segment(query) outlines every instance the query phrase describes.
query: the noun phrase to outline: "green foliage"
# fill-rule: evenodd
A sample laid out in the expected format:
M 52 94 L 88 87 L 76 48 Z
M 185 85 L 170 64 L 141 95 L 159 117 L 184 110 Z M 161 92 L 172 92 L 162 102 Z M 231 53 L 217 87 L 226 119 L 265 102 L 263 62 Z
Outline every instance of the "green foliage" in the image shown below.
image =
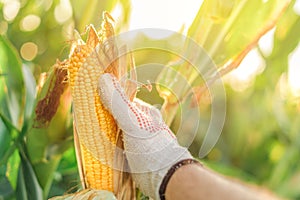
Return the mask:
M 13 127 L 20 128 L 19 119 L 22 113 L 22 105 L 18 102 L 23 102 L 23 98 L 24 88 L 22 72 L 21 65 L 21 61 L 14 47 L 10 44 L 8 40 L 2 36 L 0 38 L 0 53 L 1 59 L 0 68 L 2 76 L 1 79 L 1 90 L 0 94 L 1 104 L 1 114 L 7 117 L 7 119 L 13 124 L 7 124 L 11 128 Z
M 227 96 L 227 114 L 224 130 L 216 146 L 202 161 L 211 168 L 224 174 L 265 186 L 283 197 L 299 200 L 300 170 L 300 132 L 299 97 L 295 96 L 284 87 L 287 83 L 288 63 L 289 56 L 300 43 L 300 16 L 294 10 L 295 1 L 279 0 L 264 1 L 260 0 L 205 0 L 187 33 L 213 60 L 199 59 L 202 55 L 194 57 L 190 42 L 186 41 L 183 51 L 187 51 L 187 58 L 192 60 L 206 67 L 205 73 L 214 65 L 224 75 L 239 65 L 241 61 L 253 47 L 260 49 L 257 43 L 260 37 L 274 26 L 274 37 L 272 54 L 268 55 L 261 54 L 266 67 L 245 90 L 237 92 L 231 88 L 229 84 L 225 85 Z M 61 60 L 67 57 L 74 26 L 80 33 L 84 31 L 85 26 L 92 23 L 99 28 L 102 10 L 111 11 L 117 4 L 121 5 L 122 17 L 117 20 L 116 27 L 117 32 L 125 31 L 130 21 L 130 2 L 125 0 L 101 1 L 79 1 L 71 0 L 71 16 L 58 21 L 55 13 L 62 1 L 43 1 L 21 1 L 20 9 L 14 20 L 8 20 L 3 17 L 3 0 L 0 4 L 0 25 L 1 29 L 0 42 L 0 199 L 43 199 L 68 192 L 73 192 L 80 188 L 74 149 L 72 143 L 71 103 L 66 91 L 61 98 L 61 103 L 52 120 L 45 126 L 34 126 L 36 115 L 36 106 L 38 101 L 44 98 L 47 92 L 52 89 L 51 81 L 54 76 L 54 69 L 49 70 L 57 58 Z M 183 99 L 193 87 L 201 86 L 203 82 L 198 73 L 188 62 L 168 53 L 151 50 L 134 52 L 137 65 L 150 61 L 166 64 L 173 70 L 187 78 L 187 82 L 180 82 L 174 73 L 166 69 L 160 73 L 158 82 L 166 86 L 155 89 L 150 93 L 142 88 L 138 96 L 154 104 L 163 102 L 159 95 L 165 98 L 164 110 L 167 121 L 175 131 L 179 128 L 180 114 L 177 101 L 169 90 L 178 90 L 178 99 Z M 154 40 L 140 33 L 131 43 L 156 43 L 160 47 L 172 46 L 175 41 L 179 43 L 184 42 L 174 40 L 173 36 L 162 40 Z M 24 17 L 30 14 L 38 16 L 41 22 L 36 29 L 25 31 L 21 24 Z M 39 47 L 34 59 L 28 58 L 22 54 L 22 46 L 30 41 Z M 200 127 L 210 120 L 209 103 L 201 98 L 200 105 L 202 112 Z M 191 152 L 197 155 L 204 137 L 199 133 L 190 148 Z M 49 71 L 43 87 L 37 81 L 43 71 Z M 138 74 L 146 80 L 154 74 Z M 206 73 L 206 78 L 215 79 L 214 74 Z M 188 109 L 190 104 L 184 103 L 183 108 Z M 148 199 L 140 193 L 140 199 Z M 185 129 L 187 135 L 190 130 Z
M 201 44 L 218 67 L 220 67 L 230 59 L 235 57 L 253 45 L 259 38 L 259 37 L 272 27 L 279 15 L 283 13 L 285 7 L 289 4 L 290 0 L 279 0 L 263 1 L 259 0 L 247 1 L 238 1 L 227 0 L 223 1 L 205 1 L 202 6 L 189 30 L 188 35 L 196 40 L 200 44 Z
M 289 2 L 289 0 L 284 1 L 276 0 L 265 2 L 260 0 L 250 1 L 215 1 L 204 1 L 198 13 L 189 29 L 188 34 L 193 40 L 187 38 L 184 52 L 188 52 L 186 56 L 179 61 L 173 63 L 161 73 L 157 81 L 166 88 L 171 91 L 176 91 L 176 97 L 170 92 L 166 92 L 164 88 L 159 88 L 166 101 L 164 107 L 168 108 L 167 112 L 174 112 L 170 110 L 177 110 L 177 106 L 171 107 L 175 99 L 185 99 L 186 95 L 190 94 L 192 87 L 183 87 L 182 85 L 192 85 L 199 84 L 200 77 L 208 85 L 208 80 L 216 78 L 216 72 L 218 69 L 222 76 L 236 67 L 244 56 L 254 47 L 262 35 L 272 28 L 278 17 L 283 13 Z M 204 49 L 202 51 L 193 46 L 194 41 Z M 176 79 L 181 79 L 177 76 L 183 76 L 187 83 L 183 83 Z M 166 121 L 172 121 L 173 115 L 168 115 Z M 198 55 L 194 55 L 196 50 Z M 260 10 L 257 12 L 257 7 Z M 202 65 L 202 68 L 197 67 Z M 218 68 L 215 70 L 211 69 Z

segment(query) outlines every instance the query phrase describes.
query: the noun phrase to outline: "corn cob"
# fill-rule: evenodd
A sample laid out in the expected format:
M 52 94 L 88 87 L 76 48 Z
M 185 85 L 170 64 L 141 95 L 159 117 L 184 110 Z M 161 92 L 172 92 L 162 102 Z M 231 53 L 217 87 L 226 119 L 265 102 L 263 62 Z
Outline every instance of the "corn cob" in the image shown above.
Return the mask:
M 114 171 L 113 167 L 116 145 L 118 143 L 118 137 L 120 132 L 113 118 L 110 114 L 103 106 L 97 92 L 97 85 L 99 76 L 105 72 L 109 72 L 118 77 L 122 75 L 117 72 L 122 71 L 117 68 L 125 66 L 119 66 L 117 58 L 118 50 L 111 39 L 114 33 L 112 26 L 107 19 L 111 17 L 108 13 L 104 13 L 104 21 L 101 28 L 100 38 L 92 25 L 88 26 L 88 37 L 86 43 L 80 38 L 74 43 L 70 57 L 68 69 L 69 79 L 73 100 L 74 124 L 74 136 L 78 162 L 84 189 L 89 188 L 101 190 L 106 190 L 114 192 L 119 198 L 124 189 L 120 188 L 120 184 L 115 181 L 121 181 L 121 184 L 128 182 L 126 179 L 130 179 L 128 175 L 123 176 Z M 131 181 L 129 181 L 131 191 L 134 191 Z M 130 88 L 130 96 L 135 93 Z M 134 192 L 128 196 L 134 197 Z

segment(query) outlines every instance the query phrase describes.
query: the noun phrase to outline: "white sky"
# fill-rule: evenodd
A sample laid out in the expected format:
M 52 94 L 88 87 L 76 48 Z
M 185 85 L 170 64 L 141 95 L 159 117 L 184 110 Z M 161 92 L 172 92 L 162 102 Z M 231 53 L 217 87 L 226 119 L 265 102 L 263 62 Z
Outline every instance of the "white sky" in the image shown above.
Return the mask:
M 193 0 L 131 0 L 132 6 L 131 20 L 129 29 L 131 30 L 135 29 L 148 28 L 157 28 L 166 29 L 174 31 L 179 31 L 184 25 L 185 31 L 190 26 L 200 7 L 202 3 L 202 0 L 197 0 L 199 1 Z

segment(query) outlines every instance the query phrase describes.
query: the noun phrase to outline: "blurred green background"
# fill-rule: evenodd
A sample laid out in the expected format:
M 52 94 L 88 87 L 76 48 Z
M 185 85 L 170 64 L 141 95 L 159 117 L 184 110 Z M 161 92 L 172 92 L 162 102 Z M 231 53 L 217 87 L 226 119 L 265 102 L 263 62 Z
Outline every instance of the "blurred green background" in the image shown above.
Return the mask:
M 76 191 L 80 186 L 72 138 L 71 100 L 62 95 L 61 104 L 53 120 L 43 127 L 35 126 L 34 122 L 35 116 L 34 108 L 38 100 L 42 99 L 48 89 L 53 72 L 51 67 L 57 59 L 62 60 L 67 59 L 75 28 L 82 34 L 86 26 L 91 23 L 100 28 L 102 11 L 110 11 L 115 19 L 116 33 L 139 28 L 164 28 L 180 32 L 189 36 L 206 51 L 220 71 L 226 91 L 226 118 L 223 131 L 216 145 L 202 161 L 210 167 L 224 174 L 257 184 L 269 189 L 280 196 L 290 199 L 300 199 L 300 44 L 300 0 L 274 0 L 209 0 L 196 3 L 192 1 L 153 1 L 101 0 L 80 1 L 70 0 L 0 0 L 0 179 L 0 199 L 41 199 Z M 151 62 L 162 63 L 180 73 L 194 86 L 203 86 L 193 68 L 173 54 L 147 50 L 134 52 L 137 66 Z M 140 88 L 139 97 L 153 104 L 163 104 L 168 122 L 175 132 L 180 120 L 180 110 L 173 95 L 166 95 L 165 88 L 153 88 L 152 93 Z M 172 40 L 172 35 L 161 38 L 154 38 L 142 32 L 133 37 L 128 43 L 156 43 L 165 47 L 174 46 L 189 45 L 187 41 Z M 210 119 L 210 97 L 204 94 L 200 99 L 201 118 L 205 127 Z M 204 134 L 198 133 L 190 147 L 191 152 L 197 158 Z M 175 85 L 165 79 L 166 71 L 162 71 L 158 82 L 164 84 L 168 90 L 176 90 Z M 50 71 L 44 88 L 37 87 L 41 73 Z M 178 98 L 184 97 L 191 88 L 185 89 Z

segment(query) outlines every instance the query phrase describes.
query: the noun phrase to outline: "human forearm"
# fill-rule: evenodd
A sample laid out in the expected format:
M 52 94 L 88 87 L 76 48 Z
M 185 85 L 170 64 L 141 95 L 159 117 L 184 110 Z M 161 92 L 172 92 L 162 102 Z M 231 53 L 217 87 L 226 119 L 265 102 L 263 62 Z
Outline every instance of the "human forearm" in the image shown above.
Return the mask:
M 254 188 L 247 186 L 247 185 L 230 180 L 218 174 L 207 169 L 194 164 L 192 164 L 183 166 L 176 171 L 171 178 L 167 186 L 165 195 L 167 200 L 171 199 L 174 200 L 189 199 L 194 200 L 192 199 L 220 200 L 218 199 L 238 200 L 242 199 L 245 200 L 250 199 L 248 200 L 273 199 L 277 199 L 270 195 Z

